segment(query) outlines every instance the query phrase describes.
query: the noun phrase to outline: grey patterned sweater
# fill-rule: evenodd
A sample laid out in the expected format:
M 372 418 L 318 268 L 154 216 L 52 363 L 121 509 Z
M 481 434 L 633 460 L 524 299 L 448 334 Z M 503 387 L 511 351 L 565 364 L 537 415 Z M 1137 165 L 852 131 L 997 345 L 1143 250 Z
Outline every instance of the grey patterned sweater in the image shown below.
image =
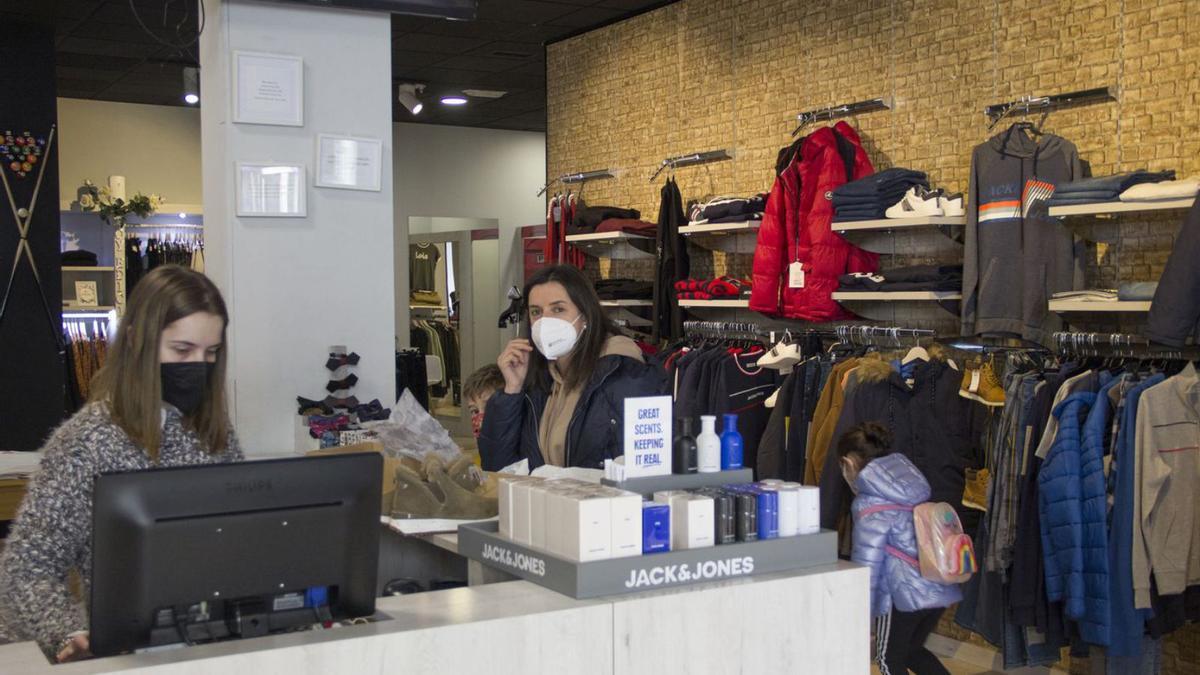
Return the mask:
M 0 636 L 12 640 L 36 639 L 44 651 L 52 655 L 70 633 L 88 630 L 85 606 L 72 596 L 68 586 L 68 572 L 74 568 L 82 581 L 83 598 L 90 597 L 92 502 L 93 477 L 101 473 L 152 468 L 150 458 L 111 419 L 104 404 L 89 404 L 58 428 L 43 447 L 44 455 L 38 473 L 34 476 L 14 522 L 0 562 Z M 158 466 L 163 467 L 239 461 L 244 457 L 232 433 L 227 450 L 218 456 L 206 452 L 197 434 L 183 428 L 181 414 L 171 407 L 166 408 Z

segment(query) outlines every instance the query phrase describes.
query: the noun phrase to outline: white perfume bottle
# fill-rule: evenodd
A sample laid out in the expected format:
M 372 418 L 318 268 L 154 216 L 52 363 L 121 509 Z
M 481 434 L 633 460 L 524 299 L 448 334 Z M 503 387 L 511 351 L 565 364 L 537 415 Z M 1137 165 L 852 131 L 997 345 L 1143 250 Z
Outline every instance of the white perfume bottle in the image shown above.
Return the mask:
M 698 471 L 703 473 L 720 472 L 720 464 L 721 444 L 719 436 L 715 433 L 715 416 L 707 415 L 701 417 L 702 431 L 696 438 Z

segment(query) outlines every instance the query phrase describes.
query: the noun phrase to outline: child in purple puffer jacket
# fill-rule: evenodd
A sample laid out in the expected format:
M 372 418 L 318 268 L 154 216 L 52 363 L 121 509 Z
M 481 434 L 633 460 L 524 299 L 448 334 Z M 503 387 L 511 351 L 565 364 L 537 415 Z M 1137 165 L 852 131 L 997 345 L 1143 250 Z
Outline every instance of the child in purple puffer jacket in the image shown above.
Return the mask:
M 948 675 L 948 671 L 924 645 L 946 607 L 962 600 L 958 584 L 943 584 L 923 578 L 917 566 L 918 547 L 911 508 L 930 499 L 931 490 L 927 480 L 912 462 L 899 453 L 891 453 L 892 436 L 884 426 L 868 422 L 851 429 L 839 439 L 837 449 L 844 477 L 856 495 L 851 508 L 854 519 L 852 561 L 869 566 L 871 573 L 871 613 L 874 623 L 876 658 L 882 675 L 903 675 L 911 670 L 919 675 Z

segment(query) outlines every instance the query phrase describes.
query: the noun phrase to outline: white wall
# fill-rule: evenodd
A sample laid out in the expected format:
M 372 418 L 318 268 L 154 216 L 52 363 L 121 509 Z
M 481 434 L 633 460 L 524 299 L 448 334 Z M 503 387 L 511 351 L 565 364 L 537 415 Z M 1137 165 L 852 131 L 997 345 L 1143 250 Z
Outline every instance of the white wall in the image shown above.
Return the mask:
M 496 306 L 507 307 L 506 292 L 510 285 L 520 285 L 522 277 L 521 255 L 517 240 L 521 227 L 545 222 L 545 199 L 535 194 L 545 181 L 545 134 L 537 133 L 401 123 L 394 126 L 396 249 L 395 281 L 396 297 L 406 301 L 408 294 L 408 223 L 411 216 L 495 219 L 499 222 L 499 277 L 496 284 Z M 409 318 L 405 301 L 396 312 L 396 330 L 402 341 L 407 339 Z
M 171 207 L 165 210 L 190 210 L 202 202 L 200 110 L 193 108 L 119 103 L 61 98 L 58 102 L 59 159 L 61 199 L 66 202 L 73 200 L 77 189 L 88 178 L 98 185 L 105 185 L 109 175 L 125 175 L 129 195 L 135 192 L 161 194 Z
M 263 4 L 242 0 L 208 0 L 208 24 L 201 41 L 204 208 L 208 273 L 223 291 L 231 313 L 230 351 L 237 430 L 248 453 L 268 453 L 292 450 L 297 416 L 296 395 L 323 398 L 329 373 L 324 367 L 330 345 L 346 345 L 361 356 L 355 393 L 363 403 L 377 397 L 389 404 L 394 394 L 394 311 L 391 83 L 390 79 L 391 35 L 389 15 L 284 4 Z M 233 124 L 230 118 L 233 50 L 292 54 L 304 59 L 304 127 Z M 306 164 L 309 168 L 307 218 L 240 218 L 235 215 L 235 162 L 257 160 Z M 323 132 L 383 139 L 382 191 L 373 193 L 312 187 L 316 136 Z

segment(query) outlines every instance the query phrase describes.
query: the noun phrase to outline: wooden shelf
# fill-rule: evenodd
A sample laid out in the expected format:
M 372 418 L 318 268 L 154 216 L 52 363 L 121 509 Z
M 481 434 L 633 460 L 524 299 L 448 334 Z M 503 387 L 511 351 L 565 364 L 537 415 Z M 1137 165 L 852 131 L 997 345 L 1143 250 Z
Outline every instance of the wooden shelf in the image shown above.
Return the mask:
M 1049 305 L 1049 311 L 1055 312 L 1149 312 L 1152 303 L 1148 301 L 1097 301 L 1075 300 L 1050 300 Z
M 687 308 L 738 308 L 749 309 L 749 299 L 718 299 L 716 300 L 679 300 L 679 306 Z
M 653 300 L 637 299 L 623 299 L 621 300 L 601 300 L 601 306 L 613 308 L 618 307 L 649 307 L 653 306 Z
M 113 272 L 115 267 L 109 266 L 93 266 L 89 267 L 77 266 L 65 266 L 60 269 L 64 272 L 74 272 L 78 273 L 95 272 Z
M 894 219 L 889 218 L 876 220 L 832 222 L 831 229 L 838 232 L 857 231 L 872 231 L 902 229 L 951 225 L 966 225 L 966 216 L 924 216 L 912 218 Z
M 929 301 L 962 300 L 962 292 L 924 291 L 894 292 L 870 292 L 855 291 L 851 292 L 836 292 L 832 293 L 832 299 L 839 301 Z
M 1195 200 L 1193 198 L 1153 202 L 1102 202 L 1086 204 L 1063 206 L 1053 206 L 1049 208 L 1049 216 L 1074 216 L 1097 215 L 1124 213 L 1151 212 L 1157 211 L 1187 209 L 1192 207 Z
M 567 235 L 564 240 L 569 243 L 598 242 L 615 242 L 623 240 L 638 241 L 646 241 L 653 240 L 653 237 L 634 234 L 622 231 L 618 232 L 603 232 L 574 235 Z
M 732 234 L 752 232 L 757 232 L 761 224 L 761 220 L 756 221 L 749 221 L 730 223 L 711 224 L 689 225 L 679 228 L 679 234 L 685 236 L 703 234 Z
M 105 313 L 114 311 L 116 308 L 112 306 L 82 307 L 78 306 L 63 306 L 61 311 L 64 313 Z

